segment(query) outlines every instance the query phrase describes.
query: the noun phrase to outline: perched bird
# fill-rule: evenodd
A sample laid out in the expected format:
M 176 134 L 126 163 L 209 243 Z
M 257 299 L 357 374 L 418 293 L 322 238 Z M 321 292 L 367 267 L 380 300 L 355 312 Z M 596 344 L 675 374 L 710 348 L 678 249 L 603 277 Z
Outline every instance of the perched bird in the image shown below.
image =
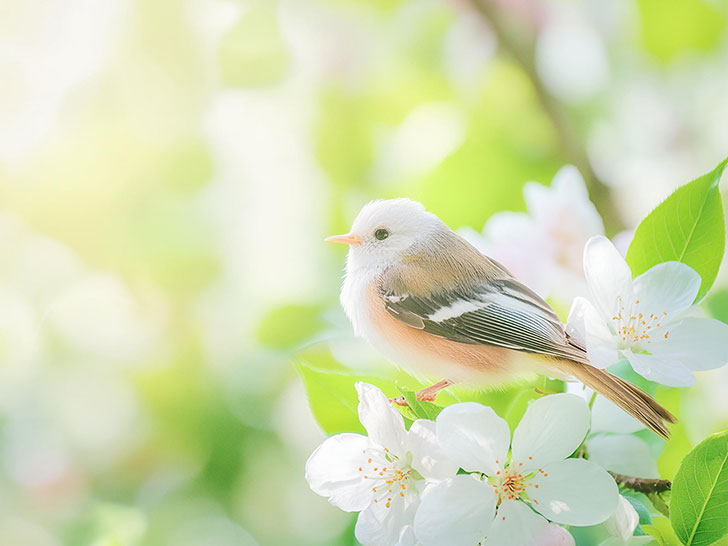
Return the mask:
M 539 296 L 511 275 L 508 270 L 476 249 L 421 204 L 404 198 L 372 201 L 361 210 L 348 234 L 330 237 L 326 240 L 350 245 L 340 301 L 357 334 L 394 362 L 419 374 L 444 379 L 417 394 L 421 400 L 433 400 L 439 391 L 454 383 L 484 386 L 505 382 L 534 372 L 560 378 L 574 377 L 612 401 L 665 439 L 669 433 L 664 421 L 675 423 L 675 417 L 641 389 L 589 363 L 587 353 L 581 342 L 570 337 L 554 310 Z

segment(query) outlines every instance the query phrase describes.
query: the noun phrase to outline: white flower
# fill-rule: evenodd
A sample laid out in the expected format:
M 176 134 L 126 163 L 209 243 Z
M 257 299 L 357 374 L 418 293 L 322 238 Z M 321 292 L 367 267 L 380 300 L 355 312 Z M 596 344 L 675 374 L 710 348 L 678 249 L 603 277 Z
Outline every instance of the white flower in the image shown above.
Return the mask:
M 645 441 L 631 433 L 646 429 L 645 425 L 638 421 L 605 397 L 597 394 L 591 407 L 591 425 L 589 434 L 585 442 L 589 459 L 608 471 L 645 478 L 659 478 L 656 461 Z M 591 400 L 594 391 L 579 384 L 569 383 L 566 390 L 582 397 L 587 401 Z
M 411 523 L 419 501 L 419 493 L 428 480 L 438 480 L 454 476 L 458 469 L 457 464 L 448 460 L 439 447 L 435 434 L 435 422 L 417 419 L 407 432 L 401 414 L 393 408 L 380 389 L 365 383 L 357 383 L 356 387 L 359 395 L 359 417 L 369 436 L 348 433 L 335 435 L 322 443 L 313 453 L 306 464 L 306 478 L 313 491 L 328 498 L 330 503 L 345 511 L 360 512 L 355 531 L 356 537 L 363 545 L 388 545 L 413 543 L 405 527 Z
M 656 265 L 633 280 L 630 268 L 609 240 L 604 237 L 593 237 L 584 248 L 584 270 L 591 294 L 591 301 L 583 298 L 575 298 L 568 320 L 568 331 L 585 342 L 591 363 L 596 367 L 605 368 L 626 357 L 636 372 L 649 380 L 672 386 L 689 386 L 696 382 L 691 370 L 706 370 L 723 366 L 728 360 L 728 325 L 716 320 L 695 316 L 694 302 L 701 284 L 700 276 L 690 267 L 680 262 L 668 262 Z
M 545 533 L 540 539 L 539 546 L 575 546 L 575 540 L 568 530 L 556 524 L 550 523 Z
M 542 537 L 549 535 L 549 521 L 562 524 L 585 526 L 601 523 L 615 511 L 618 493 L 614 480 L 596 464 L 583 459 L 567 458 L 579 447 L 589 428 L 589 410 L 584 400 L 574 395 L 559 394 L 544 397 L 531 404 L 514 433 L 511 445 L 508 424 L 489 408 L 475 403 L 460 403 L 445 408 L 436 419 L 437 438 L 443 451 L 464 470 L 474 474 L 461 474 L 429 486 L 424 493 L 415 517 L 415 533 L 423 546 L 460 546 L 517 544 L 521 546 L 542 545 Z
M 636 528 L 639 523 L 639 515 L 633 506 L 624 496 L 620 495 L 616 510 L 605 523 L 606 528 L 612 536 L 601 543 L 600 546 L 636 546 L 640 544 L 647 544 L 653 542 L 655 539 L 649 536 L 633 536 Z
M 636 476 L 642 478 L 659 478 L 659 474 L 656 461 L 653 457 L 646 442 L 640 438 L 630 434 L 599 434 L 590 436 L 586 443 L 589 459 L 609 471 L 630 476 Z
M 568 165 L 557 171 L 550 188 L 535 182 L 529 182 L 524 187 L 524 196 L 528 213 L 501 212 L 494 215 L 488 220 L 481 238 L 478 234 L 463 232 L 464 236 L 479 249 L 508 268 L 515 276 L 544 297 L 550 297 L 563 302 L 571 302 L 574 296 L 586 294 L 587 289 L 583 279 L 582 266 L 582 249 L 590 237 L 604 233 L 603 221 L 589 198 L 582 176 L 575 167 Z

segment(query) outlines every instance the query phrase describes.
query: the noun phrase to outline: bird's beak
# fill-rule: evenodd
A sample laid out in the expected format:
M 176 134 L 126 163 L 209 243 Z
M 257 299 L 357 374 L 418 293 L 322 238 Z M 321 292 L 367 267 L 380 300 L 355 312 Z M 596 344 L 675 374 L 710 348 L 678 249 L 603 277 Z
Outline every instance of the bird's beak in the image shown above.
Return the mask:
M 339 235 L 327 237 L 324 241 L 339 243 L 349 245 L 357 245 L 362 242 L 360 238 L 356 235 L 352 234 L 342 234 L 344 235 Z

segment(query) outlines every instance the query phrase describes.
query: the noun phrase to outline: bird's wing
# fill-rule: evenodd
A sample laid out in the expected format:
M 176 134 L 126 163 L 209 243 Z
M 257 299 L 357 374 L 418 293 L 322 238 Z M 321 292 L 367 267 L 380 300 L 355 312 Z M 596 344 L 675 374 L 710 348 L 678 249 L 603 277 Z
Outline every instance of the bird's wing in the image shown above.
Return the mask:
M 534 292 L 502 270 L 498 278 L 464 287 L 432 293 L 426 296 L 409 294 L 397 288 L 401 283 L 382 284 L 382 293 L 387 310 L 393 317 L 410 326 L 449 340 L 461 343 L 491 345 L 515 350 L 580 360 L 585 357 L 583 349 L 572 344 L 561 321 L 551 307 Z

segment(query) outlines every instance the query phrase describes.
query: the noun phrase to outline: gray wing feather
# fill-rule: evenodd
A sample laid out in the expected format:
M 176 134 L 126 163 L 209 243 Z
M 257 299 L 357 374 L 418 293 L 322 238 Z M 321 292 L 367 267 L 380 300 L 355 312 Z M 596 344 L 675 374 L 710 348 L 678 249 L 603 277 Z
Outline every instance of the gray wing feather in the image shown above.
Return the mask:
M 478 285 L 432 294 L 426 297 L 397 293 L 390 289 L 382 289 L 388 312 L 403 323 L 440 337 L 466 344 L 497 346 L 515 350 L 581 360 L 584 356 L 581 348 L 572 345 L 559 318 L 547 303 L 531 290 L 513 278 L 507 277 Z

